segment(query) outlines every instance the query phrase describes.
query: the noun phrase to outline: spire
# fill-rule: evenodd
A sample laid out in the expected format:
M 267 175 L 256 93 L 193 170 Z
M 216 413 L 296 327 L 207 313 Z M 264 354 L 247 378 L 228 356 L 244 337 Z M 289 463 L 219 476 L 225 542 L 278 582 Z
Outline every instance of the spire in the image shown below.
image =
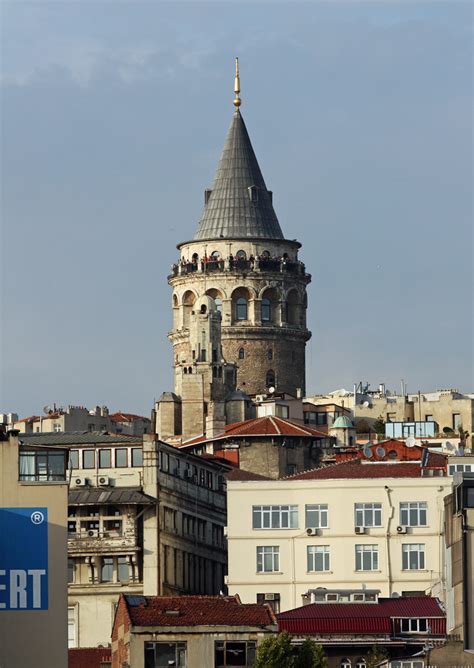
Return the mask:
M 241 102 L 240 95 L 240 80 L 238 59 L 236 59 L 234 87 L 235 98 L 234 102 L 235 110 L 230 128 L 228 132 L 211 191 L 206 190 L 206 204 L 194 239 L 249 238 L 283 239 L 283 235 L 272 204 L 272 193 L 267 189 L 261 172 L 244 122 L 239 109 Z

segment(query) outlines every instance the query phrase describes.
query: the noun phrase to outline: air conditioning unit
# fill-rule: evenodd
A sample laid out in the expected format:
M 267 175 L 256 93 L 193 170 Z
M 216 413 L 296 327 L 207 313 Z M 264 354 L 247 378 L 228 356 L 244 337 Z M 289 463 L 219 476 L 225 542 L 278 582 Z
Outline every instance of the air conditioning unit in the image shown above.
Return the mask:
M 306 533 L 309 537 L 310 536 L 320 535 L 321 533 L 320 529 L 316 528 L 307 528 Z
M 398 525 L 396 530 L 398 534 L 406 534 L 407 532 L 407 528 L 406 526 L 402 526 L 400 525 L 399 527 Z
M 275 595 L 274 593 L 265 593 L 264 596 L 264 600 L 267 601 L 274 601 L 276 596 Z
M 355 533 L 360 535 L 361 534 L 365 534 L 366 532 L 366 527 L 360 526 L 356 526 L 355 529 Z
M 98 530 L 94 529 L 90 529 L 92 530 L 88 530 L 87 533 L 88 537 L 98 537 L 99 533 Z
M 267 395 L 256 395 L 255 400 L 258 403 L 264 402 L 267 397 Z
M 77 477 L 75 478 L 74 479 L 74 486 L 78 487 L 82 487 L 87 486 L 88 482 L 87 478 L 83 477 Z
M 98 482 L 100 486 L 109 486 L 110 484 L 110 480 L 109 476 L 101 476 L 98 478 Z

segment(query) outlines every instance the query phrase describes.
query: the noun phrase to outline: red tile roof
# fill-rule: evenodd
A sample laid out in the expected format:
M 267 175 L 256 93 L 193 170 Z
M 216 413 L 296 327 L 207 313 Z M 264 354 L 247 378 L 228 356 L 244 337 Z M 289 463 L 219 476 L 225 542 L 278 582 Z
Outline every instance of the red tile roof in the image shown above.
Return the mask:
M 133 626 L 164 626 L 168 627 L 185 626 L 247 626 L 260 627 L 276 624 L 276 619 L 270 607 L 258 604 L 242 604 L 237 596 L 222 596 L 136 597 L 124 596 L 131 622 Z
M 364 461 L 363 462 L 359 459 L 338 463 L 320 468 L 306 471 L 286 478 L 292 480 L 335 479 L 356 479 L 379 478 L 413 478 L 422 477 L 422 471 L 427 468 L 438 468 L 444 472 L 446 467 L 446 458 L 440 454 L 438 457 L 442 457 L 442 462 L 440 465 L 438 460 L 429 460 L 430 467 L 422 467 L 420 462 L 393 462 L 388 463 Z
M 283 437 L 288 436 L 322 438 L 327 438 L 327 435 L 311 427 L 289 420 L 274 416 L 267 416 L 230 424 L 225 426 L 223 433 L 213 437 L 199 436 L 183 442 L 180 447 L 187 447 L 193 445 L 221 440 L 231 438 L 243 438 L 251 436 L 279 436 Z
M 70 648 L 68 651 L 68 668 L 101 668 L 102 664 L 107 662 L 111 662 L 111 648 L 96 648 Z
M 391 634 L 393 629 L 393 619 L 408 618 L 424 618 L 434 620 L 441 620 L 441 624 L 433 625 L 433 634 L 445 633 L 445 614 L 439 603 L 438 599 L 430 597 L 401 597 L 399 598 L 379 598 L 377 603 L 315 603 L 281 613 L 277 617 L 279 625 L 279 630 L 287 630 L 294 633 L 350 633 L 370 634 L 375 633 Z
M 31 417 L 27 417 L 20 420 L 18 420 L 18 422 L 31 423 L 35 422 L 40 421 L 40 417 L 38 416 L 29 416 Z
M 112 421 L 117 422 L 131 422 L 141 420 L 150 421 L 150 418 L 133 414 L 126 413 L 120 412 L 116 412 L 109 416 Z

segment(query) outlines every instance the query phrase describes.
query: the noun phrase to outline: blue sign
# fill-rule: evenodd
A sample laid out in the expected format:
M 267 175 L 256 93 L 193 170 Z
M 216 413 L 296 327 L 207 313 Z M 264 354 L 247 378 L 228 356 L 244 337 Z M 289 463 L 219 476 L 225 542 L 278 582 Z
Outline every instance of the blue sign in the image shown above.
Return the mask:
M 39 507 L 32 508 L 0 508 L 0 610 L 48 610 L 48 523 L 47 508 Z

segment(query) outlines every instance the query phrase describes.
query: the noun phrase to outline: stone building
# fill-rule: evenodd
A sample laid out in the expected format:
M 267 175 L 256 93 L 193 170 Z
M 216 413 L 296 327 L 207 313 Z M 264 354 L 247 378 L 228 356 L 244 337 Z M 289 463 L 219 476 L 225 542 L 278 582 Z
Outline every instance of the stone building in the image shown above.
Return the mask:
M 73 434 L 54 433 L 25 435 L 20 438 L 24 448 L 48 448 L 54 451 L 69 450 L 70 471 L 69 510 L 67 519 L 68 533 L 68 626 L 70 647 L 95 647 L 109 644 L 115 606 L 120 594 L 146 595 L 218 594 L 224 587 L 227 560 L 224 538 L 224 527 L 226 523 L 226 501 L 223 475 L 231 466 L 180 451 L 147 435 L 140 437 L 95 433 Z
M 297 254 L 302 244 L 294 240 L 285 239 L 273 207 L 273 193 L 267 189 L 239 108 L 240 98 L 236 90 L 235 109 L 212 188 L 205 191 L 205 206 L 194 239 L 178 244 L 180 256 L 169 278 L 172 291 L 173 328 L 169 335 L 173 348 L 174 370 L 174 396 L 167 395 L 157 406 L 157 430 L 161 438 L 175 435 L 188 438 L 227 424 L 225 396 L 237 387 L 248 395 L 264 394 L 270 388 L 296 397 L 305 394 L 305 345 L 311 335 L 306 326 L 306 286 L 311 280 Z M 174 434 L 167 434 L 170 423 L 175 429 Z M 236 89 L 241 88 L 236 74 Z

